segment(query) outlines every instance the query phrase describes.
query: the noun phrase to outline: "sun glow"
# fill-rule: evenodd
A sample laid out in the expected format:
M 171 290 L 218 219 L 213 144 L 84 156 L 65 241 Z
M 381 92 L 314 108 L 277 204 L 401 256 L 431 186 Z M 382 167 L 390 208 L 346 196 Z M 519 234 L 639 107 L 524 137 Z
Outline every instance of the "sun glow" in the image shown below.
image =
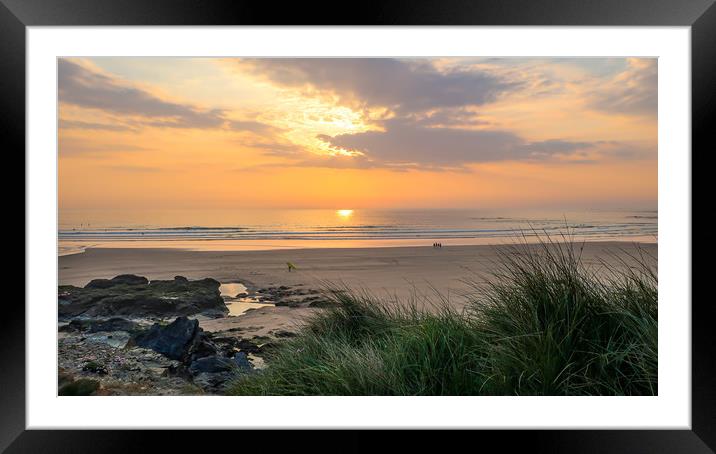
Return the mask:
M 337 210 L 336 213 L 341 219 L 347 219 L 351 217 L 353 213 L 353 210 L 345 209 L 340 209 L 342 210 Z

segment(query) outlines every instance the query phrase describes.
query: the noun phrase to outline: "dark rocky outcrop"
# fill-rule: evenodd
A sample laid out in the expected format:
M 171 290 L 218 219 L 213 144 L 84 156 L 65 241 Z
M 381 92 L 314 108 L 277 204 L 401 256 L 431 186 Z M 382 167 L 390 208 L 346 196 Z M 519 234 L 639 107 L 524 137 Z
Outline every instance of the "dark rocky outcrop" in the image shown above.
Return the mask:
M 215 336 L 212 337 L 212 341 L 218 346 L 222 354 L 228 357 L 232 356 L 237 350 L 245 353 L 256 354 L 260 353 L 260 348 L 256 343 L 249 340 L 231 336 Z
M 95 279 L 83 288 L 71 286 L 60 286 L 58 290 L 58 312 L 61 320 L 81 315 L 85 317 L 121 316 L 142 317 L 167 317 L 200 314 L 217 317 L 226 316 L 228 310 L 220 294 L 218 281 L 208 278 L 192 281 L 180 276 L 172 280 L 157 280 L 149 282 L 145 277 L 130 275 L 121 275 L 111 279 Z
M 238 352 L 234 355 L 233 360 L 234 366 L 240 370 L 245 371 L 249 371 L 253 369 L 253 365 L 249 362 L 248 357 L 244 352 Z
M 149 348 L 170 358 L 181 361 L 182 365 L 171 373 L 189 376 L 197 384 L 205 389 L 215 390 L 234 377 L 237 372 L 249 372 L 253 367 L 244 352 L 235 352 L 234 347 L 226 344 L 221 349 L 198 325 L 198 321 L 189 319 L 185 317 L 180 317 L 168 325 L 155 324 L 148 330 L 133 336 L 130 342 L 134 346 Z
M 253 367 L 245 353 L 239 352 L 231 358 L 219 356 L 211 356 L 198 359 L 192 362 L 188 369 L 194 383 L 207 390 L 217 391 L 222 389 L 223 387 L 240 373 L 248 373 L 252 371 Z
M 164 325 L 156 323 L 149 329 L 135 335 L 131 338 L 130 343 L 137 346 L 151 349 L 172 359 L 179 360 L 184 360 L 189 356 L 191 351 L 196 349 L 214 351 L 215 353 L 215 349 L 210 349 L 205 346 L 197 346 L 196 344 L 201 341 L 199 333 L 202 332 L 198 325 L 198 320 L 190 320 L 186 317 L 180 317 L 168 325 Z
M 140 327 L 139 323 L 118 317 L 114 317 L 106 320 L 102 320 L 89 324 L 88 333 L 102 332 L 123 331 L 131 332 L 136 331 L 141 328 Z
M 209 373 L 230 372 L 236 367 L 236 363 L 231 358 L 227 358 L 214 355 L 200 358 L 192 362 L 189 367 L 189 372 L 193 375 L 197 375 L 200 373 Z
M 266 303 L 271 303 L 279 307 L 284 307 L 295 308 L 302 307 L 325 308 L 333 307 L 337 305 L 325 291 L 319 289 L 303 288 L 293 288 L 284 285 L 260 288 L 255 292 L 255 297 L 258 301 Z
M 89 333 L 122 331 L 133 332 L 140 330 L 140 325 L 136 322 L 131 321 L 120 317 L 114 317 L 106 320 L 80 319 L 74 319 L 69 322 L 70 323 L 61 327 L 58 330 L 65 332 L 85 332 Z
M 60 321 L 58 344 L 64 350 L 60 370 L 70 370 L 84 381 L 59 379 L 63 394 L 74 395 L 100 394 L 104 395 L 125 394 L 148 394 L 155 390 L 168 395 L 194 393 L 223 393 L 227 385 L 239 374 L 254 372 L 253 355 L 262 355 L 264 349 L 252 341 L 231 335 L 203 331 L 198 321 L 187 317 L 194 315 L 224 317 L 229 312 L 219 290 L 220 283 L 212 279 L 191 280 L 177 275 L 174 279 L 149 281 L 143 276 L 121 275 L 111 279 L 95 279 L 82 288 L 73 286 L 59 286 L 58 291 L 58 309 Z M 293 296 L 288 289 L 276 287 L 276 291 L 287 297 Z
M 119 275 L 111 279 L 95 279 L 89 282 L 84 288 L 97 288 L 104 289 L 119 285 L 145 285 L 150 282 L 145 277 L 128 274 Z

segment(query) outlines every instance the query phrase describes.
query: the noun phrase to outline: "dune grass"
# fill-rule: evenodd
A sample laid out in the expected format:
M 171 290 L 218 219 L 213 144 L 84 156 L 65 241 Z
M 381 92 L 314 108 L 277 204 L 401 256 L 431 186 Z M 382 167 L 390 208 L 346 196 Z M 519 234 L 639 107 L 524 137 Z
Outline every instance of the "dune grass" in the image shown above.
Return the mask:
M 229 392 L 236 395 L 655 395 L 657 391 L 657 276 L 647 257 L 641 255 L 621 256 L 618 266 L 585 266 L 581 256 L 581 246 L 570 241 L 556 242 L 549 239 L 538 244 L 524 244 L 500 249 L 500 259 L 488 284 L 474 284 L 475 291 L 466 309 L 459 312 L 441 303 L 432 310 L 419 310 L 415 304 L 389 305 L 376 300 L 369 295 L 345 290 L 328 291 L 336 306 L 317 315 L 294 337 L 282 342 L 268 359 L 268 368 L 255 374 L 240 376 L 232 383 Z

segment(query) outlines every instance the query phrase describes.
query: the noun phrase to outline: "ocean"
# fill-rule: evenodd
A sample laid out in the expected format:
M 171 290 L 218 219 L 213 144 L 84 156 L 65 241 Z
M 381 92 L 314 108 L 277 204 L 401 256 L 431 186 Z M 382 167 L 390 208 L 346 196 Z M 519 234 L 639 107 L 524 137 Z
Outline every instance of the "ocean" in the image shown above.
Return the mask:
M 58 228 L 59 255 L 81 252 L 88 247 L 167 247 L 214 250 L 248 250 L 305 247 L 364 247 L 429 245 L 437 241 L 445 246 L 463 244 L 496 244 L 514 241 L 519 238 L 535 239 L 537 235 L 557 236 L 567 232 L 574 239 L 580 241 L 612 241 L 657 242 L 658 213 L 653 210 L 569 211 L 525 211 L 521 212 L 447 209 L 419 210 L 326 210 L 224 210 L 143 210 L 121 211 L 95 210 L 61 210 Z
M 469 244 L 496 244 L 514 241 L 520 238 L 535 239 L 539 236 L 559 236 L 566 233 L 576 241 L 611 241 L 657 242 L 658 214 L 656 210 L 522 211 L 518 212 L 456 209 L 398 210 L 345 209 L 341 210 L 222 210 L 61 210 L 58 228 L 59 255 L 81 252 L 88 247 L 173 247 L 204 250 L 247 250 L 304 247 L 366 247 L 430 245 L 434 242 L 441 242 L 443 246 Z

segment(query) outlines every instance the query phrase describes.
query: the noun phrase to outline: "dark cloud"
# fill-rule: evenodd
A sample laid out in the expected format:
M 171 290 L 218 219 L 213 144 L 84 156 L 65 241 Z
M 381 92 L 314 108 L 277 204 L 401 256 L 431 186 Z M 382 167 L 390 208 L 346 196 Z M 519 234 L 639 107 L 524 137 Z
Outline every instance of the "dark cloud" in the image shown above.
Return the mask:
M 60 119 L 59 122 L 59 128 L 64 129 L 73 129 L 96 130 L 101 130 L 117 132 L 122 131 L 130 131 L 134 129 L 124 124 L 107 124 Z
M 627 69 L 615 76 L 610 87 L 602 88 L 593 94 L 591 106 L 596 109 L 609 112 L 627 114 L 641 114 L 656 115 L 658 104 L 658 68 L 656 59 L 639 59 L 631 62 Z
M 95 143 L 83 139 L 71 138 L 65 138 L 60 135 L 58 146 L 58 151 L 64 155 L 93 155 L 97 157 L 105 155 L 109 153 L 134 152 L 138 152 L 154 150 L 151 148 L 135 145 L 116 142 L 108 143 Z
M 450 70 L 442 73 L 427 61 L 409 61 L 386 58 L 313 58 L 271 59 L 242 60 L 240 64 L 280 85 L 295 87 L 310 86 L 318 90 L 332 92 L 341 97 L 353 98 L 366 105 L 388 107 L 402 114 L 441 108 L 485 104 L 496 100 L 500 94 L 518 88 L 519 84 L 480 70 Z
M 528 152 L 532 155 L 543 155 L 566 154 L 592 147 L 601 142 L 588 142 L 568 141 L 556 139 L 541 141 L 534 142 L 524 145 L 524 150 Z
M 60 102 L 85 108 L 102 110 L 109 113 L 134 117 L 141 117 L 142 121 L 132 120 L 143 126 L 181 128 L 222 128 L 227 127 L 232 130 L 249 131 L 259 130 L 260 123 L 228 120 L 223 109 L 201 109 L 192 105 L 172 102 L 160 99 L 147 91 L 105 74 L 98 72 L 66 59 L 59 59 L 58 64 L 58 89 Z
M 481 119 L 478 113 L 463 108 L 445 108 L 428 113 L 430 114 L 417 116 L 410 118 L 415 124 L 423 126 L 448 127 L 465 127 L 483 125 L 488 125 L 489 122 Z
M 564 155 L 593 147 L 596 143 L 556 140 L 529 142 L 509 131 L 481 130 L 454 128 L 440 128 L 426 127 L 406 121 L 390 120 L 385 123 L 385 131 L 373 131 L 332 136 L 320 135 L 320 139 L 339 149 L 363 153 L 369 160 L 397 165 L 440 167 L 459 167 L 469 163 L 504 161 L 529 161 L 549 159 L 559 155 Z

